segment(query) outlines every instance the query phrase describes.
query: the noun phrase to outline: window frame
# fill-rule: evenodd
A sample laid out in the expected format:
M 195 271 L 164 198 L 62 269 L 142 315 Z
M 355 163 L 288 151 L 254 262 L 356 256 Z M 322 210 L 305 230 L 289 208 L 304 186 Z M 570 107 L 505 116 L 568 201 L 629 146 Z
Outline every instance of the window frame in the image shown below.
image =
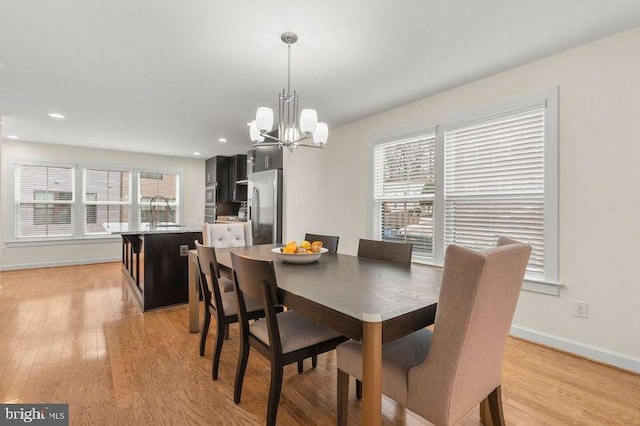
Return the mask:
M 181 207 L 183 203 L 183 170 L 179 169 L 144 167 L 142 168 L 100 163 L 81 162 L 75 163 L 58 161 L 38 158 L 34 159 L 17 156 L 12 156 L 4 158 L 4 165 L 8 171 L 5 186 L 8 190 L 8 200 L 2 212 L 6 230 L 5 242 L 8 247 L 48 246 L 62 244 L 87 243 L 104 240 L 120 240 L 120 236 L 106 233 L 85 233 L 85 227 L 86 213 L 84 201 L 84 169 L 127 171 L 131 173 L 131 184 L 129 225 L 139 223 L 135 213 L 139 210 L 137 206 L 137 177 L 139 172 L 173 174 L 177 176 L 176 219 L 182 217 Z M 16 211 L 18 200 L 16 200 L 16 166 L 25 165 L 56 167 L 73 167 L 73 178 L 74 198 L 71 205 L 72 235 L 21 237 L 17 236 L 16 223 Z
M 522 289 L 550 295 L 559 295 L 560 282 L 559 271 L 559 228 L 558 224 L 559 152 L 558 148 L 559 126 L 559 86 L 551 89 L 509 99 L 482 107 L 470 109 L 452 114 L 446 119 L 432 126 L 424 126 L 387 132 L 374 138 L 370 144 L 369 155 L 370 174 L 368 227 L 369 237 L 373 237 L 375 208 L 374 191 L 374 166 L 376 145 L 423 135 L 435 132 L 435 193 L 434 200 L 433 261 L 419 262 L 441 267 L 444 263 L 445 235 L 444 159 L 445 155 L 444 136 L 447 129 L 489 120 L 519 112 L 544 107 L 544 251 L 545 261 L 543 278 L 525 277 Z
M 77 169 L 75 164 L 63 162 L 30 161 L 18 159 L 12 161 L 11 173 L 9 175 L 10 203 L 6 203 L 6 216 L 7 220 L 5 229 L 7 233 L 6 238 L 8 242 L 12 238 L 19 241 L 29 241 L 50 240 L 59 239 L 63 240 L 73 238 L 76 222 L 77 189 L 75 185 L 77 177 Z M 56 201 L 42 200 L 39 204 L 45 205 L 49 204 L 70 205 L 70 217 L 71 233 L 46 236 L 39 235 L 35 236 L 18 236 L 17 221 L 19 217 L 18 210 L 22 204 L 16 187 L 18 167 L 26 166 L 56 168 L 66 168 L 70 169 L 71 175 L 71 192 L 72 196 L 71 200 L 60 200 Z
M 405 141 L 409 141 L 422 138 L 427 139 L 434 139 L 435 145 L 436 133 L 436 126 L 429 126 L 427 127 L 420 127 L 408 128 L 401 132 L 397 133 L 393 132 L 379 137 L 370 144 L 370 163 L 372 166 L 370 170 L 370 187 L 369 208 L 368 227 L 371 238 L 380 238 L 377 234 L 375 227 L 376 220 L 374 218 L 377 213 L 377 204 L 379 200 L 376 200 L 375 190 L 376 186 L 375 182 L 376 178 L 375 161 L 376 149 L 381 146 Z M 435 234 L 432 237 L 432 252 L 431 256 L 424 256 L 425 260 L 412 260 L 416 263 L 431 263 L 435 258 Z M 434 191 L 433 195 L 429 194 L 423 198 L 432 202 L 434 227 L 435 225 L 435 199 L 436 195 Z M 410 199 L 421 201 L 414 197 L 410 197 L 404 200 Z M 437 181 L 437 173 L 433 176 Z
M 135 189 L 133 195 L 135 198 L 135 211 L 130 214 L 137 223 L 150 223 L 142 221 L 142 208 L 145 204 L 142 203 L 140 198 L 140 175 L 144 173 L 149 174 L 170 174 L 176 176 L 176 197 L 174 202 L 168 201 L 169 206 L 173 208 L 174 216 L 174 222 L 179 224 L 182 213 L 181 211 L 182 201 L 182 174 L 175 171 L 163 170 L 163 171 L 145 168 L 143 169 L 135 169 L 135 178 L 132 179 L 132 183 Z M 165 206 L 164 202 L 156 202 L 153 203 L 154 206 Z
M 81 169 L 82 179 L 82 189 L 81 189 L 83 209 L 84 213 L 82 225 L 83 229 L 83 235 L 91 236 L 108 235 L 108 231 L 98 232 L 87 232 L 87 221 L 88 207 L 93 206 L 97 207 L 102 205 L 111 206 L 129 206 L 129 223 L 132 223 L 132 215 L 133 201 L 132 197 L 133 191 L 133 171 L 129 168 L 123 167 L 83 165 Z M 129 202 L 119 201 L 93 201 L 89 202 L 87 199 L 87 194 L 86 190 L 87 186 L 87 170 L 114 172 L 128 172 L 130 176 L 130 183 L 128 193 Z

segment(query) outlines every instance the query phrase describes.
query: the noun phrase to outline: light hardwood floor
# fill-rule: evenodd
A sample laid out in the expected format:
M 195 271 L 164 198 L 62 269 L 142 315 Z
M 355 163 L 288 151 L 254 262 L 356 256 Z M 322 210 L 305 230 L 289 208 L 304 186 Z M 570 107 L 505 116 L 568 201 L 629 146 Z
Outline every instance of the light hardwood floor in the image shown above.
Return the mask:
M 213 334 L 209 338 L 205 357 L 198 356 L 199 334 L 188 334 L 187 305 L 142 314 L 128 288 L 119 264 L 107 264 L 4 272 L 0 273 L 0 402 L 65 402 L 70 404 L 71 423 L 117 425 L 172 424 L 258 425 L 264 423 L 269 381 L 269 366 L 260 355 L 251 354 L 246 376 L 242 404 L 235 406 L 232 401 L 233 378 L 235 372 L 238 337 L 237 325 L 232 327 L 222 353 L 219 381 L 210 378 Z M 516 339 L 509 339 L 504 367 L 503 393 L 506 422 L 514 425 L 537 424 L 640 424 L 640 377 Z M 287 366 L 277 422 L 283 425 L 335 424 L 335 394 L 336 380 L 335 352 L 320 357 L 315 371 L 307 360 L 304 374 L 297 374 L 295 366 Z M 383 403 L 384 424 L 426 424 L 420 417 L 386 399 Z M 359 424 L 361 420 L 360 402 L 356 401 L 352 384 L 349 411 L 349 424 Z M 479 425 L 478 409 L 474 409 L 460 422 L 464 425 Z

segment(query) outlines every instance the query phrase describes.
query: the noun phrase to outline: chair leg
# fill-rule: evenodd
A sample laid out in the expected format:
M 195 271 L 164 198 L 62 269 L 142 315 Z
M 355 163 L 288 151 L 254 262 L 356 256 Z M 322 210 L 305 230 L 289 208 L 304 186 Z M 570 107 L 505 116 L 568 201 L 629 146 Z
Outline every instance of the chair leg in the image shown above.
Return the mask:
M 504 416 L 503 412 L 501 392 L 501 386 L 497 386 L 486 398 L 489 408 L 490 415 L 491 417 L 491 421 L 494 426 L 504 426 L 505 424 Z
M 317 355 L 313 355 L 312 358 L 312 368 L 316 368 L 317 366 Z
M 297 368 L 298 374 L 301 374 L 303 371 L 303 360 L 299 360 L 297 363 Z
M 206 311 L 201 330 L 201 335 L 199 351 L 200 356 L 204 356 L 205 352 L 205 348 L 207 335 L 209 330 L 211 315 L 207 308 L 205 306 Z
M 224 340 L 224 332 L 225 326 L 218 318 L 217 323 L 217 332 L 212 364 L 212 379 L 217 381 L 218 375 L 218 371 L 222 348 Z
M 362 383 L 360 380 L 356 379 L 356 398 L 359 400 L 363 399 L 362 398 Z
M 267 426 L 275 426 L 276 422 L 278 406 L 280 397 L 283 377 L 283 365 L 276 363 L 272 363 L 271 368 L 271 379 L 267 413 Z
M 347 426 L 348 408 L 348 401 L 349 379 L 349 374 L 339 369 L 338 368 L 337 385 L 337 426 Z
M 250 346 L 247 337 L 241 337 L 240 341 L 239 356 L 236 373 L 234 388 L 234 403 L 238 404 L 241 400 L 241 396 L 244 376 L 248 360 Z
M 224 331 L 224 340 L 228 340 L 229 338 L 229 324 L 226 324 Z
M 488 402 L 488 398 L 486 398 L 480 402 L 479 408 L 480 420 L 482 425 L 488 426 L 492 426 L 490 410 L 489 409 Z

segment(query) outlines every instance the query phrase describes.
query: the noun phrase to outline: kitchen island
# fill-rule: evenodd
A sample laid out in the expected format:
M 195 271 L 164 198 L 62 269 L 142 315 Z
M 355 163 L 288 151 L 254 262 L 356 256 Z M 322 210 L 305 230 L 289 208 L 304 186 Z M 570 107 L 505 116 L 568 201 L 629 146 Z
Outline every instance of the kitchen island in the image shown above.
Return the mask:
M 155 309 L 188 302 L 188 251 L 195 248 L 194 240 L 202 241 L 202 226 L 194 225 L 158 224 L 152 228 L 147 224 L 130 225 L 126 223 L 104 223 L 104 227 L 109 233 L 122 236 L 122 263 L 123 271 L 129 279 L 130 286 L 143 312 Z

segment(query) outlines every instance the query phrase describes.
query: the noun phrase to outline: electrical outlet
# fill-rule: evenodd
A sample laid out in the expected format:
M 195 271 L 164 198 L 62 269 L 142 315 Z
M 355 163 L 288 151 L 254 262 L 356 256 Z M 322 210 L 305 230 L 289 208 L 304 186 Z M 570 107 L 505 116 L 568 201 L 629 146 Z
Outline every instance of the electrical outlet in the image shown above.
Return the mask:
M 188 256 L 189 246 L 187 245 L 180 245 L 180 256 Z
M 573 314 L 575 317 L 584 318 L 588 318 L 588 303 L 585 301 L 577 300 L 573 300 Z

